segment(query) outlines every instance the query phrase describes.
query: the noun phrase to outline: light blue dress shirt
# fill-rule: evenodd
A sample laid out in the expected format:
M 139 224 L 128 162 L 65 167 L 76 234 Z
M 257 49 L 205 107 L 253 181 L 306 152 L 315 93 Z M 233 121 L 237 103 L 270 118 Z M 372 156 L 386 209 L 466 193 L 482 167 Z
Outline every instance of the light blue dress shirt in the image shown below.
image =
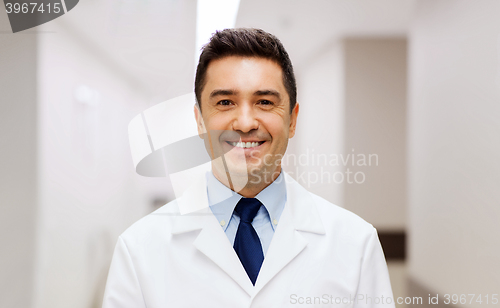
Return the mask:
M 252 224 L 261 242 L 264 255 L 265 256 L 270 244 L 286 202 L 286 188 L 283 173 L 280 173 L 276 180 L 259 193 L 256 197 L 262 204 Z M 207 180 L 207 192 L 209 205 L 212 212 L 216 217 L 229 240 L 232 246 L 233 246 L 240 219 L 238 215 L 233 211 L 236 205 L 243 196 L 233 191 L 216 179 L 212 172 L 207 172 L 206 176 Z

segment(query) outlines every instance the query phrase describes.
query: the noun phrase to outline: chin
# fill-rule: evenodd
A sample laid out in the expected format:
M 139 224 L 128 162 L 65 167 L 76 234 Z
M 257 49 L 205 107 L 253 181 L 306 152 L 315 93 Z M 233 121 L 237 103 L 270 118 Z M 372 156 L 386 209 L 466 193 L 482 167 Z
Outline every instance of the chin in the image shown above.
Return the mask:
M 253 168 L 249 168 L 248 173 L 249 182 L 255 185 L 266 185 L 266 186 L 271 183 L 278 174 L 274 174 L 273 171 L 257 167 Z
M 246 178 L 250 176 L 249 172 L 246 168 L 242 167 L 236 168 L 238 167 L 231 167 L 228 163 L 228 173 L 229 173 L 231 177 L 246 177 Z

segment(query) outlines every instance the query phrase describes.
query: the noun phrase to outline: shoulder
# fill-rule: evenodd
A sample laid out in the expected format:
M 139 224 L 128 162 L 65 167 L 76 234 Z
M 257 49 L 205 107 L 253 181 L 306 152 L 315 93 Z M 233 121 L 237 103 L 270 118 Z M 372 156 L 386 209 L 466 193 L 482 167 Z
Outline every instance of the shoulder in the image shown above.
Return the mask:
M 287 190 L 291 190 L 289 197 L 294 198 L 294 203 L 297 202 L 302 203 L 301 207 L 305 205 L 311 209 L 307 210 L 314 216 L 318 217 L 327 234 L 347 234 L 350 238 L 354 237 L 360 239 L 365 239 L 372 236 L 376 231 L 372 225 L 359 216 L 352 212 L 339 206 L 334 204 L 327 200 L 315 194 L 310 192 L 290 177 L 287 175 Z
M 140 242 L 147 239 L 151 240 L 159 235 L 164 236 L 170 234 L 172 226 L 175 220 L 175 217 L 180 215 L 177 200 L 173 200 L 159 208 L 159 209 L 138 220 L 125 230 L 120 236 L 121 239 L 128 243 Z
M 330 226 L 335 226 L 349 229 L 354 230 L 359 233 L 362 232 L 371 234 L 375 231 L 374 227 L 368 222 L 356 214 L 348 210 L 330 202 L 327 200 L 315 194 L 308 192 L 311 196 L 318 211 L 323 223 L 325 227 Z
M 325 234 L 320 246 L 330 247 L 334 250 L 339 252 L 337 256 L 344 259 L 349 258 L 360 259 L 369 251 L 372 245 L 378 245 L 378 235 L 376 229 L 368 222 L 354 213 L 330 202 L 321 197 L 309 192 L 313 201 L 313 205 L 316 209 L 322 223 Z

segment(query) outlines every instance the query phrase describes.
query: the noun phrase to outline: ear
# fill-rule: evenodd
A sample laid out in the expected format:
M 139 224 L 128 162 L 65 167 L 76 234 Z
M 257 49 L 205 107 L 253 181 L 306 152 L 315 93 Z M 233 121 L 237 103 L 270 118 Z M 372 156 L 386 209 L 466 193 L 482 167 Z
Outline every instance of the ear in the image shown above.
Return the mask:
M 200 110 L 197 104 L 195 104 L 194 109 L 194 113 L 197 124 L 198 135 L 203 139 L 202 135 L 206 134 L 206 131 L 202 115 Z
M 292 138 L 295 134 L 297 119 L 299 111 L 299 105 L 297 102 L 296 105 L 294 107 L 290 116 L 289 136 L 289 138 Z

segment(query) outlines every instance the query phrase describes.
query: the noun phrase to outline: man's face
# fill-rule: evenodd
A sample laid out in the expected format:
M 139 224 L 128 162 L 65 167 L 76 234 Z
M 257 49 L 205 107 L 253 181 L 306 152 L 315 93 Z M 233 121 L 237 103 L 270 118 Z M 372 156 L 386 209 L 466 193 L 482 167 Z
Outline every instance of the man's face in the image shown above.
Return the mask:
M 206 141 L 208 150 L 217 156 L 224 153 L 227 169 L 213 165 L 213 173 L 220 179 L 221 172 L 228 171 L 232 176 L 247 175 L 250 181 L 265 181 L 267 185 L 277 177 L 281 169 L 281 160 L 287 147 L 288 139 L 294 136 L 298 109 L 298 103 L 290 115 L 290 107 L 289 96 L 283 83 L 282 68 L 272 60 L 254 57 L 229 56 L 210 63 L 206 73 L 206 82 L 201 95 L 201 105 L 202 115 L 195 106 L 195 114 L 200 134 L 208 131 L 210 138 Z

